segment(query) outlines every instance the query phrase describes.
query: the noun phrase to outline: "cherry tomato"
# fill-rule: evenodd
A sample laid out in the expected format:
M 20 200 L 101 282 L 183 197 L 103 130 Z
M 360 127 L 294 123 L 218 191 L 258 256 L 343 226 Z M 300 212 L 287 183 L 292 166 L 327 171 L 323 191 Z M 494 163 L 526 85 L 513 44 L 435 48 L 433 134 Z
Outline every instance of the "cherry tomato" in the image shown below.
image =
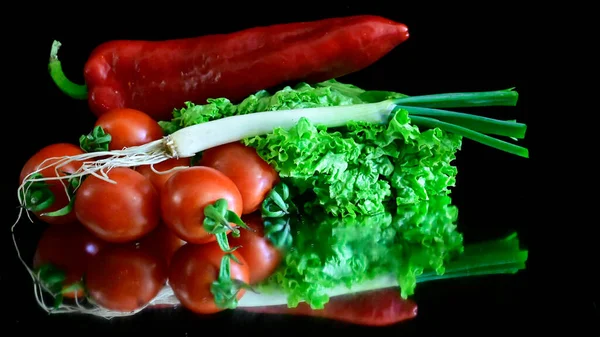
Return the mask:
M 213 295 L 211 291 L 211 284 L 218 279 L 220 268 L 222 258 L 225 254 L 216 242 L 213 242 L 203 245 L 186 244 L 176 252 L 171 262 L 169 273 L 169 283 L 172 288 L 175 295 L 184 307 L 196 313 L 205 314 L 215 313 L 224 310 L 215 303 Z M 249 270 L 242 256 L 238 252 L 233 253 L 242 265 L 232 260 L 230 264 L 230 277 L 248 284 L 249 280 Z M 236 298 L 239 300 L 245 294 L 245 289 L 241 289 L 237 294 Z
M 140 173 L 129 168 L 117 167 L 109 171 L 108 176 L 115 184 L 103 180 L 95 176 L 88 176 L 82 183 L 76 193 L 74 208 L 78 220 L 94 234 L 100 238 L 109 242 L 120 243 L 136 240 L 155 229 L 159 223 L 160 219 L 159 196 L 151 182 Z
M 27 176 L 32 173 L 43 167 L 47 167 L 40 172 L 43 176 L 48 178 L 52 177 L 65 176 L 62 172 L 71 174 L 77 171 L 81 167 L 82 161 L 73 161 L 59 168 L 59 173 L 57 174 L 55 166 L 47 166 L 57 161 L 59 157 L 80 155 L 84 153 L 79 147 L 68 143 L 58 143 L 44 147 L 32 156 L 25 164 L 20 174 L 20 183 L 22 183 Z M 64 180 L 65 185 L 60 181 L 54 180 L 45 181 L 55 198 L 51 206 L 39 212 L 33 212 L 41 220 L 50 224 L 71 224 L 77 221 L 75 214 L 72 211 L 65 215 L 61 216 L 50 216 L 42 215 L 43 213 L 56 211 L 68 205 L 69 201 L 68 196 L 65 190 L 65 186 L 69 181 Z M 50 158 L 57 158 L 55 159 L 46 160 Z
M 197 166 L 175 172 L 164 185 L 160 198 L 161 202 L 162 218 L 166 225 L 177 235 L 186 242 L 200 244 L 215 241 L 216 237 L 204 229 L 203 223 L 205 218 L 204 211 L 205 207 L 214 203 L 220 199 L 226 199 L 229 210 L 241 217 L 242 205 L 242 199 L 240 193 L 234 183 L 222 173 L 209 167 Z
M 142 238 L 140 242 L 140 247 L 144 248 L 164 260 L 167 266 L 169 265 L 173 255 L 179 248 L 186 244 L 186 242 L 182 240 L 176 235 L 164 224 L 159 224 L 157 228 L 147 235 Z
M 38 242 L 33 261 L 33 268 L 36 269 L 47 264 L 51 264 L 55 267 L 64 272 L 66 277 L 62 284 L 64 289 L 81 280 L 85 272 L 89 262 L 106 244 L 106 243 L 93 235 L 80 224 L 68 227 L 58 226 L 52 226 L 45 230 Z M 77 297 L 82 298 L 84 295 L 83 289 L 75 291 L 70 291 L 63 293 L 64 297 L 72 298 Z
M 242 218 L 246 225 L 255 231 L 243 230 L 240 231 L 240 237 L 236 238 L 232 236 L 228 236 L 229 242 L 231 247 L 240 246 L 237 250 L 244 258 L 249 267 L 250 273 L 250 284 L 256 284 L 268 278 L 278 267 L 282 259 L 282 253 L 272 245 L 270 241 L 264 237 L 264 227 L 261 215 L 255 213 Z
M 248 214 L 257 210 L 269 192 L 279 180 L 277 172 L 266 162 L 258 155 L 255 149 L 244 145 L 239 142 L 234 142 L 209 149 L 203 152 L 199 165 L 211 167 L 220 171 L 230 178 L 237 186 L 242 196 L 243 202 L 243 209 L 242 214 Z
M 114 244 L 105 248 L 90 261 L 86 272 L 85 283 L 90 297 L 99 305 L 107 309 L 124 312 L 136 310 L 148 304 L 158 293 L 165 284 L 168 273 L 166 266 L 160 258 L 144 249 L 131 244 Z
M 160 139 L 164 135 L 163 131 L 158 122 L 153 119 L 149 116 L 141 111 L 133 109 L 119 108 L 108 111 L 99 117 L 94 126 L 101 126 L 105 132 L 111 135 L 111 140 L 109 144 L 109 150 L 120 150 L 125 147 L 129 147 L 142 145 L 152 141 Z
M 190 158 L 172 158 L 154 165 L 154 170 L 155 170 L 162 173 L 155 173 L 150 165 L 139 166 L 135 169 L 151 181 L 153 185 L 159 193 L 162 191 L 162 188 L 166 182 L 173 174 L 175 170 L 165 173 L 161 172 L 166 172 L 176 167 L 190 167 Z

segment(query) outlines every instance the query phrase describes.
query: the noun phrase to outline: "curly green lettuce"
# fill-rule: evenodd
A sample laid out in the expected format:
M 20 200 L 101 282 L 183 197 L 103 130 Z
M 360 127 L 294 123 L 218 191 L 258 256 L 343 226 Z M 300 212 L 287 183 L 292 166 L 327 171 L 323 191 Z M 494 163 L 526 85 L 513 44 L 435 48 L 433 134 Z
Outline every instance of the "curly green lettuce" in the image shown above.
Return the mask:
M 381 125 L 353 122 L 342 128 L 331 130 L 319 125 L 313 125 L 308 119 L 301 119 L 291 130 L 277 129 L 266 135 L 243 140 L 246 145 L 254 147 L 262 158 L 276 169 L 282 179 L 298 189 L 299 193 L 306 196 L 304 206 L 306 213 L 317 207 L 334 216 L 347 216 L 368 215 L 383 212 L 391 200 L 398 206 L 417 203 L 438 195 L 447 195 L 454 184 L 457 171 L 452 164 L 456 151 L 461 147 L 461 137 L 436 128 L 421 132 L 416 126 L 412 125 L 405 109 L 393 113 L 387 125 Z
M 399 110 L 393 113 L 388 124 L 382 125 L 352 122 L 342 128 L 328 129 L 303 118 L 292 130 L 277 129 L 266 135 L 243 140 L 244 144 L 256 148 L 260 156 L 277 170 L 281 178 L 294 187 L 309 200 L 303 204 L 306 213 L 318 207 L 331 215 L 348 216 L 367 215 L 381 212 L 390 201 L 399 205 L 415 203 L 437 195 L 447 195 L 455 182 L 456 168 L 451 164 L 455 157 L 455 152 L 460 149 L 462 137 L 436 128 L 421 131 L 417 126 L 412 124 L 406 110 Z M 399 93 L 376 91 L 366 91 L 353 85 L 330 80 L 312 86 L 303 82 L 293 88 L 288 86 L 272 94 L 264 90 L 248 97 L 238 104 L 233 104 L 227 98 L 209 99 L 208 104 L 198 105 L 188 102 L 185 108 L 174 110 L 172 120 L 159 122 L 167 134 L 188 126 L 230 116 L 266 111 L 359 104 L 406 96 Z
M 281 266 L 270 278 L 259 286 L 258 290 L 281 289 L 287 296 L 288 306 L 295 307 L 300 302 L 305 302 L 315 309 L 323 307 L 329 300 L 328 291 L 337 286 L 343 285 L 351 288 L 356 285 L 381 275 L 394 274 L 400 286 L 402 296 L 407 297 L 413 294 L 417 283 L 417 278 L 425 272 L 430 272 L 441 276 L 444 272 L 445 263 L 463 251 L 463 236 L 456 230 L 457 210 L 448 196 L 436 196 L 415 204 L 403 205 L 399 214 L 386 211 L 374 215 L 351 217 L 338 217 L 323 213 L 304 215 L 294 221 L 294 244 L 287 254 Z

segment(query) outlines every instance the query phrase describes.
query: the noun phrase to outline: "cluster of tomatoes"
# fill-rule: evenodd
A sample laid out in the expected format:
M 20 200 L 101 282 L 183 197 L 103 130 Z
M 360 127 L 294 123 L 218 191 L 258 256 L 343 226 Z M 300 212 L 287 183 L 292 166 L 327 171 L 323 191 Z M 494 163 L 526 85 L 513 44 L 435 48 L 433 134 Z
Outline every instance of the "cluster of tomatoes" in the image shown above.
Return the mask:
M 217 280 L 222 257 L 226 254 L 211 233 L 203 225 L 205 208 L 219 200 L 226 200 L 228 210 L 240 217 L 250 230 L 241 230 L 239 237 L 227 236 L 231 247 L 240 247 L 232 253 L 235 257 L 230 266 L 230 278 L 248 284 L 255 284 L 267 278 L 281 262 L 281 253 L 264 236 L 260 205 L 279 179 L 273 168 L 260 158 L 254 149 L 235 142 L 204 151 L 200 159 L 193 164 L 189 158 L 170 159 L 153 166 L 117 167 L 110 170 L 107 175 L 115 184 L 92 175 L 83 178 L 70 198 L 64 184 L 57 180 L 46 180 L 46 185 L 55 198 L 50 206 L 32 213 L 49 225 L 39 241 L 33 263 L 34 269 L 50 264 L 63 271 L 66 276 L 62 295 L 67 298 L 87 296 L 97 304 L 109 310 L 129 312 L 147 305 L 168 282 L 183 306 L 197 313 L 213 313 L 224 309 L 215 304 L 210 285 Z M 145 144 L 163 137 L 163 132 L 158 123 L 143 112 L 130 109 L 115 109 L 99 117 L 95 124 L 111 136 L 109 151 Z M 61 143 L 47 146 L 31 157 L 24 166 L 20 176 L 21 182 L 31 173 L 52 162 L 56 158 L 84 154 L 82 148 L 73 144 Z M 45 177 L 73 174 L 80 168 L 82 161 L 73 161 L 57 170 L 52 166 L 38 172 Z M 72 208 L 66 215 L 47 215 L 69 205 L 72 198 Z M 83 288 L 68 288 L 75 282 L 83 283 Z M 245 290 L 241 289 L 236 296 L 241 299 Z

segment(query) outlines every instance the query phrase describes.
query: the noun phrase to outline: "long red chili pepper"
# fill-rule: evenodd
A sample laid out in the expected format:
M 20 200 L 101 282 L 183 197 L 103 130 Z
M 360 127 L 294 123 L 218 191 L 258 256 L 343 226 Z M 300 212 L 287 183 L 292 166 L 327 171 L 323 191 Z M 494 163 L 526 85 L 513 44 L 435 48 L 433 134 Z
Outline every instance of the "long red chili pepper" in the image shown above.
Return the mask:
M 313 310 L 305 303 L 301 303 L 295 308 L 288 308 L 287 305 L 259 307 L 246 307 L 235 309 L 239 310 L 257 313 L 278 314 L 288 315 L 318 317 L 360 325 L 369 326 L 385 326 L 394 324 L 417 317 L 417 304 L 413 301 L 409 299 L 405 300 L 400 297 L 397 289 L 390 288 L 351 295 L 346 295 L 332 298 L 323 309 L 317 310 Z
M 51 76 L 62 91 L 74 98 L 87 99 L 91 110 L 97 116 L 114 108 L 131 108 L 141 110 L 158 120 L 170 119 L 173 108 L 181 107 L 184 102 L 204 103 L 208 97 L 227 97 L 235 101 L 244 98 L 257 91 L 292 81 L 322 81 L 356 72 L 372 64 L 408 38 L 408 30 L 405 25 L 377 16 L 364 15 L 327 19 L 317 21 L 282 24 L 253 28 L 231 33 L 162 41 L 117 40 L 104 43 L 94 49 L 84 67 L 85 85 L 78 85 L 65 78 L 57 54 L 60 43 L 55 41 L 51 53 L 49 68 Z

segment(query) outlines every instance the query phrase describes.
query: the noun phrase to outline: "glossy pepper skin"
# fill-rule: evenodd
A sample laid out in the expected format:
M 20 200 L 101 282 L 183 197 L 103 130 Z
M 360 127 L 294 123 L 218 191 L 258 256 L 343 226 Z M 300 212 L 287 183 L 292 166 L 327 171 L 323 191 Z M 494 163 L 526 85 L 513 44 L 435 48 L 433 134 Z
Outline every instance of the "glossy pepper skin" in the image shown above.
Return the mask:
M 114 108 L 130 108 L 140 110 L 159 120 L 169 120 L 173 109 L 181 107 L 187 101 L 204 104 L 207 98 L 226 97 L 234 101 L 242 99 L 260 90 L 291 81 L 322 81 L 356 72 L 374 63 L 408 38 L 408 29 L 405 25 L 378 16 L 362 15 L 327 19 L 317 21 L 282 24 L 253 28 L 227 34 L 206 35 L 201 37 L 160 41 L 117 40 L 104 43 L 95 48 L 86 63 L 84 70 L 85 86 L 80 86 L 79 98 L 87 98 L 92 111 L 97 117 Z
M 264 314 L 273 314 L 293 316 L 301 316 L 316 317 L 364 326 L 374 326 L 379 327 L 392 325 L 415 318 L 417 316 L 418 306 L 413 300 L 401 298 L 397 289 L 393 288 L 389 288 L 348 295 L 344 295 L 332 298 L 325 305 L 323 309 L 319 309 L 313 310 L 306 302 L 300 302 L 296 308 L 290 308 L 286 305 L 282 305 L 259 307 L 244 307 L 236 309 L 243 311 Z

